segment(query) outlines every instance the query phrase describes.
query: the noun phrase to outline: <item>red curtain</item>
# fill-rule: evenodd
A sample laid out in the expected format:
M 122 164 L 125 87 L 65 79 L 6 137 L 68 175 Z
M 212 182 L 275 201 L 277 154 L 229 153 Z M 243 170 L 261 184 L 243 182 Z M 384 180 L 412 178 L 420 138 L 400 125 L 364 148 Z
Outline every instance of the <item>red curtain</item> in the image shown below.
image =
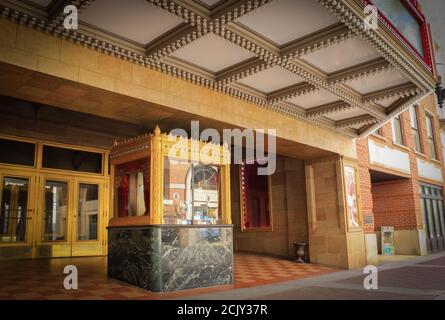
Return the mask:
M 128 175 L 124 175 L 118 188 L 118 217 L 128 217 L 128 212 L 129 192 L 129 186 L 128 179 L 129 179 Z

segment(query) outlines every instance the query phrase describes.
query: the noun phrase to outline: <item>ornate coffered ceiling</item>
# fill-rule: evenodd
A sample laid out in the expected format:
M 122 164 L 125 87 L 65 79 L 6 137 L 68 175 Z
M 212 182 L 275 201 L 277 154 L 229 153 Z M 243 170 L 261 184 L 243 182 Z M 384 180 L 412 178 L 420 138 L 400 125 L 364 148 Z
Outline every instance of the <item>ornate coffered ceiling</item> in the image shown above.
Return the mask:
M 2 17 L 16 20 L 31 27 L 45 31 L 150 68 L 155 68 L 167 73 L 254 103 L 260 107 L 269 109 L 353 136 L 367 134 L 392 117 L 431 92 L 434 85 L 431 75 L 419 64 L 414 63 L 398 45 L 397 38 L 389 36 L 381 30 L 365 30 L 363 26 L 364 3 L 360 0 L 152 0 L 0 0 Z M 63 29 L 63 6 L 74 3 L 80 10 L 80 28 L 76 32 Z

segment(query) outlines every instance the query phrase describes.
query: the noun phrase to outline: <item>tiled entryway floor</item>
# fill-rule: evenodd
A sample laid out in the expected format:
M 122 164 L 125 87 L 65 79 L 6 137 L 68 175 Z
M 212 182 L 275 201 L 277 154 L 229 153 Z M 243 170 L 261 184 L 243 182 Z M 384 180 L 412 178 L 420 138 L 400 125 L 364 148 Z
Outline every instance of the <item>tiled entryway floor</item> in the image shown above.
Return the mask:
M 153 293 L 123 282 L 108 278 L 106 272 L 106 258 L 102 257 L 12 261 L 6 261 L 0 262 L 0 300 L 11 299 L 66 300 L 75 300 L 138 299 L 172 299 L 240 288 L 250 287 L 281 282 L 324 274 L 337 271 L 336 269 L 310 264 L 300 264 L 290 261 L 266 256 L 250 254 L 236 254 L 234 266 L 234 285 L 230 285 L 207 288 L 201 288 L 169 293 Z M 65 290 L 63 286 L 65 275 L 63 271 L 66 265 L 74 265 L 78 268 L 79 290 Z

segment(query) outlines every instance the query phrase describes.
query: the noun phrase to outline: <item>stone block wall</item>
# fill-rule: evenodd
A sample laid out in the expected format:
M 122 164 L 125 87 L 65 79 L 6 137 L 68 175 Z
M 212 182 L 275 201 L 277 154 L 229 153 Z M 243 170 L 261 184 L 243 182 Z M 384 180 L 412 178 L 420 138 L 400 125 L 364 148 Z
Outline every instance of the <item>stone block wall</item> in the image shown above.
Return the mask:
M 337 267 L 351 269 L 359 268 L 364 266 L 366 261 L 365 254 L 364 232 L 360 229 L 352 231 L 348 230 L 347 225 L 345 207 L 343 175 L 343 159 L 338 156 L 328 158 L 315 160 L 306 162 L 306 184 L 308 209 L 309 229 L 309 249 L 311 262 Z

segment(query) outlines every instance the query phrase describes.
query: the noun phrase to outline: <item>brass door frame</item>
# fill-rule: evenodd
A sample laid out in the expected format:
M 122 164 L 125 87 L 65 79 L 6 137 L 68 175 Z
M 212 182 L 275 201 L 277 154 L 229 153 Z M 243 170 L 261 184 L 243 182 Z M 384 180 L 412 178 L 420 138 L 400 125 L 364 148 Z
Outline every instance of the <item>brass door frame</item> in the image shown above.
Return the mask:
M 107 186 L 105 180 L 101 178 L 74 177 L 74 188 L 73 193 L 74 201 L 72 225 L 72 236 L 71 240 L 72 246 L 72 256 L 96 256 L 105 254 L 105 227 L 107 219 L 107 212 L 105 208 L 108 199 L 106 198 Z M 81 184 L 98 185 L 98 207 L 97 240 L 78 240 L 78 224 L 79 214 L 78 210 L 79 198 L 79 188 Z
M 38 201 L 39 205 L 37 222 L 36 237 L 36 244 L 35 257 L 60 257 L 99 256 L 106 253 L 105 246 L 105 229 L 107 217 L 107 213 L 105 209 L 105 204 L 107 200 L 105 196 L 106 192 L 106 179 L 102 178 L 67 176 L 66 175 L 42 173 L 40 176 L 40 181 L 38 191 Z M 43 241 L 44 189 L 45 182 L 48 180 L 66 182 L 68 187 L 67 194 L 67 202 L 68 206 L 67 211 L 66 236 L 64 241 Z M 99 193 L 98 240 L 87 241 L 81 240 L 77 240 L 78 229 L 78 204 L 79 186 L 84 183 L 98 185 L 99 189 Z
M 42 173 L 39 177 L 39 184 L 37 192 L 38 206 L 36 219 L 35 244 L 35 257 L 39 258 L 44 257 L 71 257 L 71 251 L 72 224 L 73 214 L 73 196 L 74 178 L 66 175 Z M 46 181 L 50 181 L 67 182 L 67 205 L 66 228 L 65 240 L 55 241 L 43 241 L 44 231 L 44 213 L 45 201 L 44 197 L 45 193 L 44 188 Z
M 35 139 L 24 138 L 8 135 L 0 134 L 0 137 L 9 140 L 26 142 L 35 144 L 35 157 L 34 166 L 27 166 L 12 164 L 0 163 L 0 198 L 3 185 L 3 176 L 8 176 L 29 179 L 28 202 L 28 218 L 25 242 L 9 243 L 0 243 L 0 260 L 7 259 L 65 256 L 67 256 L 68 248 L 64 255 L 55 255 L 57 254 L 45 255 L 39 254 L 38 248 L 49 247 L 50 243 L 42 241 L 43 204 L 42 200 L 44 179 L 49 177 L 53 180 L 67 180 L 71 181 L 68 192 L 69 200 L 69 208 L 67 225 L 67 241 L 58 245 L 70 245 L 75 240 L 73 228 L 77 226 L 73 221 L 73 215 L 77 210 L 77 200 L 74 193 L 78 194 L 78 186 L 77 181 L 81 181 L 87 183 L 94 183 L 99 185 L 100 211 L 98 236 L 101 250 L 96 250 L 96 255 L 102 255 L 106 254 L 107 238 L 106 228 L 109 218 L 109 204 L 110 200 L 109 189 L 109 184 L 110 178 L 108 173 L 109 155 L 109 151 L 104 149 L 78 146 Z M 77 150 L 94 152 L 102 154 L 102 173 L 77 172 L 73 171 L 47 168 L 42 168 L 43 145 L 67 148 Z M 25 251 L 30 253 L 24 255 Z M 70 247 L 69 251 L 74 252 Z
M 14 169 L 6 169 L 2 168 L 0 171 L 0 202 L 3 200 L 1 199 L 3 192 L 3 185 L 4 177 L 21 178 L 28 179 L 28 196 L 27 209 L 28 211 L 26 224 L 25 241 L 23 242 L 6 242 L 4 243 L 0 242 L 0 249 L 5 247 L 9 248 L 26 247 L 32 247 L 33 243 L 33 235 L 35 219 L 35 209 L 36 201 L 35 196 L 36 174 L 31 171 L 26 171 Z M 14 251 L 7 255 L 13 255 Z

